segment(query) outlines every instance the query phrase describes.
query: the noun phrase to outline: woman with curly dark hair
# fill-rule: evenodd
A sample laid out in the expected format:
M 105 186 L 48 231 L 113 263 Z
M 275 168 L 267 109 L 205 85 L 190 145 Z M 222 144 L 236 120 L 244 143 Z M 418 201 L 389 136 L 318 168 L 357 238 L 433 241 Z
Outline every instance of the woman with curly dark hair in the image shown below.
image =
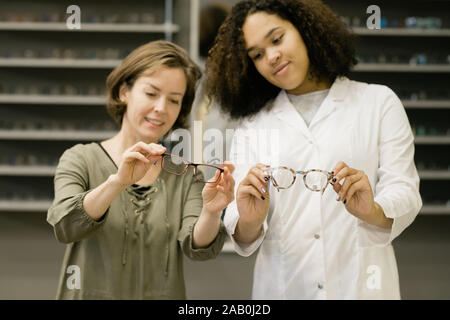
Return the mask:
M 400 295 L 397 267 L 391 242 L 414 220 L 422 205 L 419 189 L 419 179 L 414 162 L 414 140 L 406 114 L 400 100 L 389 87 L 348 80 L 347 75 L 355 63 L 353 37 L 339 17 L 319 0 L 245 0 L 236 4 L 222 26 L 207 62 L 208 95 L 220 103 L 223 110 L 242 122 L 233 139 L 230 156 L 237 166 L 234 176 L 239 185 L 236 194 L 236 201 L 228 206 L 224 221 L 236 251 L 243 256 L 249 256 L 259 248 L 254 274 L 253 299 L 399 299 Z

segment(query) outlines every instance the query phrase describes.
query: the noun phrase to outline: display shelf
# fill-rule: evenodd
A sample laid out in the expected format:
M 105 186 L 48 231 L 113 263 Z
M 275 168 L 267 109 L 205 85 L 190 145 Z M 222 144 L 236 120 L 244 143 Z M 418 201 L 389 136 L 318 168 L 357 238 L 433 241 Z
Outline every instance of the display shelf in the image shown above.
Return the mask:
M 56 168 L 55 166 L 47 166 L 41 165 L 37 166 L 23 165 L 20 166 L 16 165 L 0 165 L 0 176 L 52 176 L 55 174 Z
M 53 202 L 49 200 L 21 200 L 23 201 L 17 200 L 0 200 L 0 212 L 37 212 L 35 213 L 42 212 L 46 212 Z
M 55 140 L 78 141 L 89 141 L 91 140 L 96 141 L 108 139 L 117 133 L 116 131 L 81 131 L 63 130 L 65 131 L 57 130 L 26 130 L 22 131 L 16 130 L 0 130 L 0 139 L 5 140 Z
M 169 23 L 159 24 L 142 24 L 120 23 L 81 23 L 81 29 L 69 29 L 65 23 L 57 22 L 0 22 L 0 30 L 17 31 L 46 31 L 69 32 L 115 32 L 142 33 L 175 33 L 179 32 L 180 28 L 178 25 Z
M 53 176 L 56 170 L 56 166 L 36 165 L 38 166 L 24 165 L 0 165 L 0 175 L 7 176 Z M 450 171 L 446 170 L 419 170 L 418 172 L 421 180 L 450 180 Z
M 426 108 L 435 109 L 450 109 L 450 100 L 402 100 L 402 104 L 403 104 L 405 108 L 412 109 Z
M 29 212 L 42 213 L 48 211 L 52 203 L 52 200 L 0 200 L 0 212 Z M 450 206 L 442 205 L 424 205 L 421 209 L 419 213 L 421 215 L 450 215 Z M 222 251 L 227 252 L 234 252 L 233 246 L 231 241 L 227 240 Z
M 365 27 L 353 27 L 352 29 L 355 34 L 361 36 L 390 36 L 413 37 L 450 37 L 450 29 L 426 29 L 394 28 L 388 28 L 374 29 L 372 30 Z
M 121 60 L 80 59 L 43 59 L 25 58 L 0 58 L 0 67 L 47 68 L 85 68 L 108 69 L 112 69 L 120 64 Z M 446 64 L 413 65 L 409 64 L 379 63 L 359 63 L 354 67 L 353 71 L 358 72 L 425 72 L 446 73 L 450 72 L 450 65 Z
M 450 215 L 450 206 L 440 205 L 424 205 L 420 211 L 420 213 L 418 214 L 425 215 Z
M 421 170 L 420 169 L 419 174 L 420 179 L 425 180 L 450 180 L 450 171 L 448 170 Z
M 70 68 L 109 69 L 113 69 L 121 63 L 121 60 L 112 60 L 90 59 L 52 59 L 54 58 L 47 59 L 41 58 L 37 59 L 25 58 L 0 58 L 0 67 L 10 67 L 33 68 Z
M 73 105 L 105 105 L 106 101 L 106 96 L 86 96 L 76 95 L 72 96 L 64 95 L 34 95 L 4 94 L 0 94 L 0 104 L 50 104 Z M 428 108 L 433 109 L 450 109 L 450 100 L 402 100 L 403 107 L 410 109 Z
M 414 140 L 415 140 L 415 144 L 450 144 L 450 136 L 416 136 Z
M 82 106 L 89 105 L 106 105 L 106 97 L 102 96 L 93 96 L 71 95 L 34 95 L 12 94 L 0 94 L 0 104 L 41 104 L 56 105 L 78 105 Z
M 438 73 L 450 73 L 450 64 L 437 64 L 417 65 L 405 64 L 383 63 L 359 63 L 354 67 L 353 71 L 358 72 L 415 72 Z

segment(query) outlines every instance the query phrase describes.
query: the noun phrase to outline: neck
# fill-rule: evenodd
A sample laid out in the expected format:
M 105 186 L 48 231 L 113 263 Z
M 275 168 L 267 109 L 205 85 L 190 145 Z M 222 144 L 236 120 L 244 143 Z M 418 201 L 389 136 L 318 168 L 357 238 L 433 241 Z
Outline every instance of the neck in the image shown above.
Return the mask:
M 285 91 L 289 94 L 298 95 L 305 94 L 317 91 L 329 89 L 331 86 L 331 82 L 327 79 L 323 79 L 323 78 L 318 80 L 316 79 L 306 78 L 301 84 L 301 85 L 294 89 Z

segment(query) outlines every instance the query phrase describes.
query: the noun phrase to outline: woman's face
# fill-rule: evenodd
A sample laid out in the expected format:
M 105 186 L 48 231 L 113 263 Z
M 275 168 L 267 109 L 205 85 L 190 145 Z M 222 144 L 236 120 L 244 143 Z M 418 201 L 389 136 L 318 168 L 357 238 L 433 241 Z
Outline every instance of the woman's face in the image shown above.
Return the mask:
M 182 69 L 178 68 L 170 68 L 163 66 L 156 69 L 153 73 L 146 72 L 136 80 L 131 89 L 123 86 L 121 92 L 120 97 L 127 105 L 123 118 L 122 127 L 126 127 L 139 141 L 156 142 L 168 132 L 175 122 L 180 112 L 183 98 L 186 90 L 186 78 Z
M 297 94 L 305 93 L 305 88 L 311 86 L 307 77 L 310 65 L 306 46 L 299 32 L 289 21 L 282 19 L 277 15 L 263 12 L 257 12 L 248 16 L 243 25 L 243 34 L 248 55 L 253 62 L 257 70 L 267 81 L 280 88 L 285 89 L 288 93 Z

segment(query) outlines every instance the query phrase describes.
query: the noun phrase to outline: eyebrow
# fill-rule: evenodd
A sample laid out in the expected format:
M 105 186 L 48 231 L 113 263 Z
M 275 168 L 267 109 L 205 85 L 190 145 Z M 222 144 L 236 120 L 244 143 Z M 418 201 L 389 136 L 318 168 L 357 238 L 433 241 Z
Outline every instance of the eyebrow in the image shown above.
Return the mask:
M 265 35 L 264 40 L 268 38 L 272 35 L 272 33 L 281 28 L 282 27 L 276 27 L 274 28 L 273 28 Z M 247 49 L 247 53 L 249 53 L 251 51 L 256 49 L 256 46 L 253 46 Z
M 146 83 L 147 86 L 151 86 L 154 89 L 158 91 L 161 91 L 161 89 L 160 89 L 154 85 L 150 83 Z M 184 94 L 177 92 L 171 92 L 168 94 L 173 95 L 178 95 L 182 96 Z

